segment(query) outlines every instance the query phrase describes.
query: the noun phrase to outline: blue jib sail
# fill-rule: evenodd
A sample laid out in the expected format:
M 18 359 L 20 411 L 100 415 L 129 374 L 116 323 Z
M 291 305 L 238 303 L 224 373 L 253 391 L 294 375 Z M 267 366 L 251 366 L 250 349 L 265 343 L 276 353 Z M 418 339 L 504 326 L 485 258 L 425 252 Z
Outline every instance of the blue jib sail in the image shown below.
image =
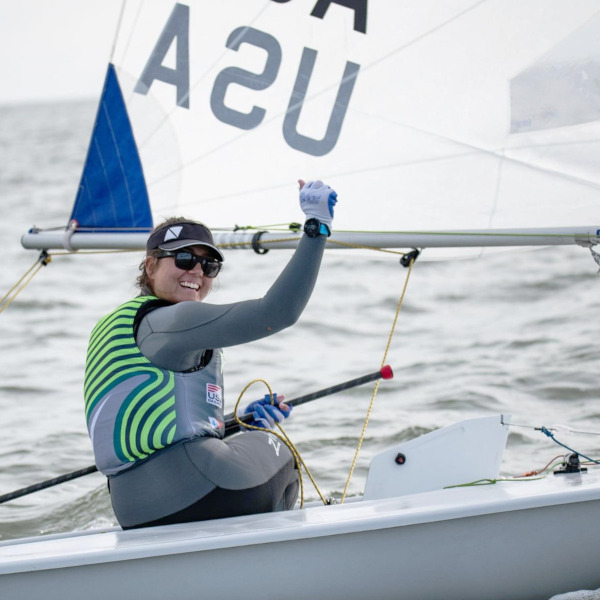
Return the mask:
M 104 87 L 78 192 L 71 217 L 80 228 L 121 229 L 152 229 L 152 220 L 148 194 L 142 166 L 133 134 L 131 125 L 114 66 L 109 64 Z

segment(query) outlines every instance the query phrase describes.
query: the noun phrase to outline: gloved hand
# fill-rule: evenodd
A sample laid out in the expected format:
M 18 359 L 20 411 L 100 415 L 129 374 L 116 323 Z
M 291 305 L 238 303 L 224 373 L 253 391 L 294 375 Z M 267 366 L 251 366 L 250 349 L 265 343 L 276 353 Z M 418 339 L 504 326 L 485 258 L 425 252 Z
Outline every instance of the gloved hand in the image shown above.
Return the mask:
M 337 193 L 329 186 L 319 180 L 306 183 L 299 179 L 301 188 L 299 193 L 300 199 L 300 205 L 307 218 L 307 219 L 314 218 L 327 225 L 330 231 L 334 213 L 334 207 L 337 202 Z
M 277 401 L 277 394 L 273 394 L 273 400 L 274 404 L 271 404 L 270 394 L 266 394 L 263 399 L 257 400 L 252 402 L 242 411 L 241 415 L 252 414 L 254 418 L 247 424 L 267 429 L 272 429 L 276 423 L 280 423 L 291 414 L 293 406 L 284 405 L 287 409 L 280 408 L 281 399 Z

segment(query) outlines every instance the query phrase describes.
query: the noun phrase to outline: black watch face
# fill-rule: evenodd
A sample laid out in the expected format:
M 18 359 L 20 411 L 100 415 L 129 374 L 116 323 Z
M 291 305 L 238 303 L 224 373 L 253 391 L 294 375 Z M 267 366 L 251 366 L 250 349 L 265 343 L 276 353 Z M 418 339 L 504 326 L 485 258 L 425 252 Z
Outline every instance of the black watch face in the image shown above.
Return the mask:
M 310 236 L 314 236 L 318 235 L 320 224 L 319 222 L 313 219 L 310 220 L 305 223 L 305 233 Z

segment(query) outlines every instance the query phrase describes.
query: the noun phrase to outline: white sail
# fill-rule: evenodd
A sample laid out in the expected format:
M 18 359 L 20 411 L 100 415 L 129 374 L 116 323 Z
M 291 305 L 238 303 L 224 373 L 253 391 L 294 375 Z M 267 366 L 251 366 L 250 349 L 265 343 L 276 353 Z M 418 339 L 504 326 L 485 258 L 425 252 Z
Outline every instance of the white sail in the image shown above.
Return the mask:
M 152 223 L 177 214 L 205 221 L 224 247 L 289 248 L 299 236 L 288 225 L 304 218 L 295 200 L 297 179 L 323 178 L 340 193 L 330 242 L 381 247 L 455 247 L 568 244 L 593 245 L 599 240 L 600 134 L 600 0 L 191 0 L 183 2 L 126 0 L 73 211 L 58 230 L 33 230 L 23 237 L 25 247 L 45 249 L 143 248 Z M 403 373 L 379 415 L 381 425 L 372 437 L 392 446 L 374 457 L 364 494 L 338 505 L 130 531 L 100 529 L 0 543 L 0 591 L 25 597 L 122 596 L 127 586 L 148 598 L 188 598 L 201 580 L 205 596 L 233 597 L 243 584 L 246 597 L 265 597 L 265 585 L 253 585 L 257 563 L 274 564 L 285 549 L 303 566 L 270 583 L 299 597 L 374 598 L 432 598 L 442 589 L 446 598 L 544 598 L 579 587 L 599 588 L 600 539 L 591 525 L 600 518 L 600 473 L 581 464 L 575 449 L 555 478 L 551 462 L 534 476 L 496 480 L 508 426 L 507 414 L 471 419 L 406 442 L 408 436 L 464 411 L 489 411 L 508 404 L 524 413 L 564 414 L 585 424 L 596 415 L 585 403 L 595 395 L 589 327 L 575 318 L 590 295 L 588 280 L 567 265 L 569 294 L 564 279 L 544 272 L 539 259 L 532 270 L 504 269 L 496 280 L 473 270 L 465 276 L 475 287 L 441 269 L 420 281 L 444 292 L 415 298 L 400 347 L 387 343 Z M 389 264 L 371 262 L 337 277 L 322 277 L 321 303 L 304 313 L 306 337 L 297 328 L 275 346 L 249 349 L 229 376 L 238 390 L 248 371 L 271 371 L 283 382 L 305 386 L 338 369 L 352 369 L 370 359 L 397 298 Z M 111 301 L 106 283 L 115 271 L 84 268 L 70 282 L 92 307 L 82 316 L 61 284 L 39 295 L 48 338 L 65 342 L 52 354 L 25 307 L 27 341 L 49 357 L 75 346 L 62 312 L 74 323 L 90 320 Z M 331 431 L 332 418 L 353 423 L 358 406 L 351 397 L 325 411 L 297 438 L 313 455 L 324 454 L 338 476 L 349 425 Z M 259 290 L 269 277 L 229 275 L 218 301 Z M 538 460 L 528 439 L 516 446 L 519 462 Z M 61 380 L 51 392 L 63 399 L 70 382 Z M 33 351 L 7 385 L 16 380 L 37 356 Z M 58 317 L 49 310 L 53 292 L 63 309 Z M 38 360 L 35 366 L 48 375 L 55 362 Z M 328 273 L 349 263 L 334 256 Z M 328 346 L 315 353 L 315 335 Z M 531 279 L 521 295 L 522 276 Z
M 597 85 L 600 68 L 600 7 L 597 0 L 471 0 L 407 2 L 396 0 L 341 2 L 326 0 L 221 0 L 217 5 L 204 2 L 156 3 L 128 0 L 124 6 L 112 59 L 137 148 L 154 222 L 165 216 L 183 215 L 204 221 L 213 228 L 233 231 L 237 226 L 280 231 L 303 217 L 293 200 L 297 178 L 327 180 L 341 195 L 333 227 L 339 239 L 376 246 L 595 244 L 600 228 L 600 90 Z M 61 233 L 44 238 L 29 233 L 22 242 L 29 247 L 88 247 L 97 244 L 77 233 Z M 123 246 L 143 247 L 145 228 Z M 123 245 L 123 241 L 113 237 L 110 247 Z

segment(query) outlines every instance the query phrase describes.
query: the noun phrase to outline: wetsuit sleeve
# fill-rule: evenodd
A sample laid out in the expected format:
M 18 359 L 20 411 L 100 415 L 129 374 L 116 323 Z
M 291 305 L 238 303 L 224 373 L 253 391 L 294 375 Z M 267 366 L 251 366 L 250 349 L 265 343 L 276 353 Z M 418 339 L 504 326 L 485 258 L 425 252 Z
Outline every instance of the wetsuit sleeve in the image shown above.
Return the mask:
M 188 370 L 198 364 L 200 356 L 205 349 L 227 347 L 261 339 L 288 327 L 296 322 L 307 304 L 315 284 L 326 242 L 325 235 L 312 238 L 303 235 L 292 258 L 263 298 L 222 305 L 218 305 L 201 302 L 183 302 L 154 310 L 143 318 L 138 329 L 136 340 L 142 353 L 156 365 L 178 371 Z

